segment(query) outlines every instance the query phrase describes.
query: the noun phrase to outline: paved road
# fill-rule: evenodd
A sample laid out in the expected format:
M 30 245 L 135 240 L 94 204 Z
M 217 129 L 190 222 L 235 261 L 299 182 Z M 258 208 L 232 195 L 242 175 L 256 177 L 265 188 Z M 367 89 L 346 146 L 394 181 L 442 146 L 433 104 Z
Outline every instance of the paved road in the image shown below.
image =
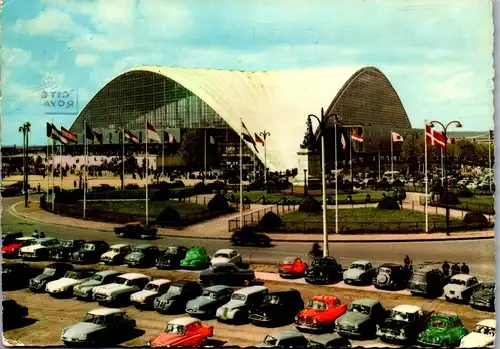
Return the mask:
M 444 260 L 456 262 L 466 262 L 470 267 L 472 273 L 478 275 L 481 279 L 494 278 L 494 264 L 495 244 L 493 239 L 489 240 L 447 241 L 438 242 L 384 243 L 329 243 L 330 254 L 345 266 L 357 259 L 369 259 L 376 265 L 386 262 L 393 262 L 402 263 L 405 255 L 408 254 L 416 264 L 436 261 L 440 263 Z M 71 228 L 34 222 L 18 217 L 9 209 L 14 203 L 19 202 L 20 198 L 6 198 L 2 200 L 3 209 L 1 222 L 3 231 L 21 231 L 25 233 L 31 233 L 36 229 L 43 231 L 46 235 L 61 238 L 82 238 L 86 240 L 100 239 L 112 243 L 123 243 L 124 239 L 117 237 L 111 233 L 93 231 L 82 228 Z M 237 250 L 241 252 L 245 260 L 256 263 L 277 263 L 287 256 L 305 256 L 311 247 L 311 243 L 287 242 L 278 242 L 274 247 L 265 248 L 238 247 Z M 154 240 L 154 244 L 159 246 L 178 245 L 192 246 L 197 245 L 204 247 L 210 255 L 218 249 L 228 247 L 228 241 L 165 237 Z M 133 244 L 139 243 L 139 240 L 128 240 Z

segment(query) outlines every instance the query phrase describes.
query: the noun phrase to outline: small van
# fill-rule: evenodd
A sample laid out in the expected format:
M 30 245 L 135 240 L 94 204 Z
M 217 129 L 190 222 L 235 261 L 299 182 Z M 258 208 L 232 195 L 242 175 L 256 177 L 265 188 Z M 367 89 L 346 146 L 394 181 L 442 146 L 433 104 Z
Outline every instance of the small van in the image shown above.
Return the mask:
M 246 287 L 234 292 L 231 297 L 230 301 L 217 309 L 216 316 L 219 321 L 231 321 L 237 323 L 242 323 L 248 320 L 248 310 L 262 303 L 266 294 L 268 294 L 268 288 L 263 286 L 249 286 L 251 287 Z

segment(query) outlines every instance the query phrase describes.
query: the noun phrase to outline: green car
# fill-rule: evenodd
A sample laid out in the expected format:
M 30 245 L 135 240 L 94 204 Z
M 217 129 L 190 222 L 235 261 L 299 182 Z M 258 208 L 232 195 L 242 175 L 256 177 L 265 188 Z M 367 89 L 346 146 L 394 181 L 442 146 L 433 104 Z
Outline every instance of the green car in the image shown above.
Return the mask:
M 433 317 L 431 319 L 428 323 L 427 327 L 418 337 L 418 343 L 423 346 L 427 346 L 446 347 L 458 345 L 463 337 L 468 334 L 460 319 L 457 315 L 445 315 L 441 314 Z
M 180 262 L 180 266 L 189 269 L 199 269 L 199 270 L 208 268 L 210 265 L 210 258 L 207 254 L 206 250 L 202 247 L 196 246 L 191 248 L 190 248 L 186 254 L 185 258 Z

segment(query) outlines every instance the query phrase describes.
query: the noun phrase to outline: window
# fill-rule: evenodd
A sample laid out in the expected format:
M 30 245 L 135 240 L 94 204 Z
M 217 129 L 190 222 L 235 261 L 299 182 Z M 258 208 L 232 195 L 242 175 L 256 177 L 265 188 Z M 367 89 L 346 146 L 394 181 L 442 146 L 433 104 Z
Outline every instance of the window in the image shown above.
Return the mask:
M 341 303 L 339 299 L 335 299 L 334 304 L 334 306 L 340 306 Z
M 109 144 L 112 144 L 112 133 L 109 133 Z

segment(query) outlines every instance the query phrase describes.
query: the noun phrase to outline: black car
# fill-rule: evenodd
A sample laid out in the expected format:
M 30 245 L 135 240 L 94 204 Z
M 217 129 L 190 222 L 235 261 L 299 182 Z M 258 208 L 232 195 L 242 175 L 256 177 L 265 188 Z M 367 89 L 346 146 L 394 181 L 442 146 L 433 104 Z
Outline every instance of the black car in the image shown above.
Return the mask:
M 235 264 L 231 263 L 220 263 L 208 269 L 204 270 L 200 272 L 200 282 L 204 285 L 244 285 L 253 283 L 255 280 L 255 274 L 253 270 L 246 269 L 242 269 L 238 268 Z
M 484 282 L 477 291 L 473 293 L 470 299 L 470 303 L 473 308 L 485 309 L 489 311 L 495 311 L 495 282 Z
M 251 228 L 245 228 L 234 232 L 231 238 L 231 244 L 239 246 L 245 245 L 262 246 L 271 246 L 271 239 L 266 235 L 261 233 L 257 233 L 256 231 Z
M 106 252 L 109 248 L 108 242 L 102 241 L 89 241 L 84 244 L 80 249 L 72 254 L 70 258 L 70 262 L 77 264 L 93 264 L 99 262 L 102 254 Z
M 408 288 L 413 296 L 422 296 L 431 298 L 438 297 L 442 295 L 444 286 L 449 282 L 450 276 L 446 277 L 439 268 L 431 266 L 427 266 L 423 268 L 413 272 L 412 276 L 409 281 Z
M 160 251 L 157 246 L 147 244 L 137 246 L 132 249 L 131 253 L 125 256 L 124 261 L 125 264 L 130 267 L 133 266 L 146 267 L 154 265 Z
M 186 253 L 188 250 L 188 248 L 183 246 L 169 246 L 164 252 L 160 254 L 156 261 L 156 267 L 159 269 L 174 269 L 180 267 L 180 261 L 185 258 Z
M 248 319 L 255 325 L 285 325 L 293 323 L 296 315 L 305 307 L 300 292 L 295 289 L 289 289 L 289 290 L 270 292 L 265 296 L 262 303 L 256 304 L 249 309 Z
M 42 273 L 33 278 L 29 279 L 29 287 L 31 291 L 38 292 L 45 292 L 45 287 L 48 282 L 62 278 L 65 275 L 67 271 L 75 269 L 72 264 L 66 263 L 52 263 L 45 267 Z
M 77 251 L 82 247 L 86 240 L 65 240 L 61 242 L 60 246 L 56 248 L 49 251 L 49 259 L 57 261 L 66 261 L 70 258 L 71 254 Z
M 143 225 L 139 222 L 135 222 L 131 223 L 128 223 L 124 226 L 115 228 L 114 230 L 116 235 L 125 238 L 134 238 L 138 239 L 145 238 L 152 238 L 156 237 L 157 232 L 157 228 Z
M 311 338 L 308 343 L 307 347 L 314 348 L 348 348 L 353 347 L 349 339 L 341 336 L 337 333 L 327 333 L 325 334 L 317 335 Z
M 342 271 L 342 266 L 338 264 L 335 258 L 327 256 L 328 257 L 323 257 L 315 258 L 305 272 L 305 282 L 313 284 L 327 284 L 333 281 L 337 280 L 341 280 L 343 276 Z
M 384 342 L 402 342 L 411 344 L 415 344 L 419 334 L 425 330 L 428 322 L 433 314 L 433 312 L 429 312 L 423 311 L 420 307 L 412 305 L 400 305 L 390 310 L 389 316 L 382 323 L 377 325 L 376 330 L 377 336 Z
M 14 300 L 4 295 L 2 300 L 3 322 L 4 326 L 13 325 L 29 315 L 28 308 L 24 306 L 19 304 Z
M 21 232 L 7 232 L 9 233 L 2 234 L 2 246 L 7 246 L 13 244 L 16 239 L 23 237 L 23 233 Z
M 30 265 L 23 263 L 2 263 L 2 288 L 5 290 L 9 290 L 22 288 L 27 287 L 29 283 L 29 279 L 35 274 L 36 270 L 35 268 L 30 267 Z
M 377 274 L 373 280 L 374 288 L 381 289 L 389 289 L 393 290 L 402 289 L 406 288 L 409 280 L 413 272 L 409 269 L 406 269 L 401 265 L 393 263 L 386 263 L 378 267 Z
M 187 302 L 201 295 L 203 291 L 201 287 L 197 282 L 181 280 L 180 281 L 176 281 L 171 284 L 169 290 L 164 294 L 154 300 L 154 309 L 161 313 L 167 313 L 184 312 L 186 307 Z

